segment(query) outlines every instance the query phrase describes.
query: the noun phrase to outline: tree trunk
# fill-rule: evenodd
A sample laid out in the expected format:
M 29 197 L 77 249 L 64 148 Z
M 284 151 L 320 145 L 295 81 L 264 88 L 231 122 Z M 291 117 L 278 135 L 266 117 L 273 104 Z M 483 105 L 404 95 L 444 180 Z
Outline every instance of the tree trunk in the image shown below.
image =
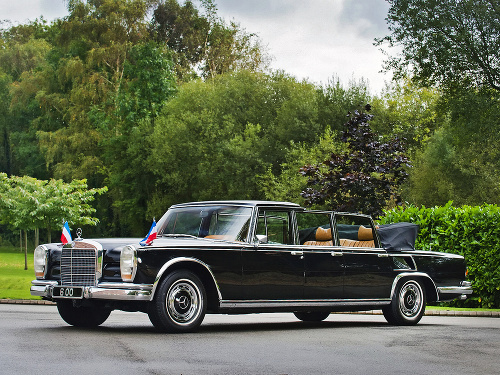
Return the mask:
M 24 233 L 25 249 L 25 265 L 24 270 L 28 270 L 27 252 L 27 230 L 25 230 Z

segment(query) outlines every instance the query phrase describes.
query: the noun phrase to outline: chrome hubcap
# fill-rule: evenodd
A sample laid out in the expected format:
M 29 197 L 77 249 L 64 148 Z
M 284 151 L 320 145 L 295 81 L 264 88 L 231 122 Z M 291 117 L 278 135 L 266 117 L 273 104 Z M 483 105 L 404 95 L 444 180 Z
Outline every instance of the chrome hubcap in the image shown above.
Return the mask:
M 201 311 L 201 294 L 197 286 L 190 280 L 183 279 L 177 281 L 173 284 L 171 286 L 167 294 L 166 305 L 168 315 L 177 323 L 182 325 L 184 324 L 188 324 L 197 318 Z
M 402 314 L 408 318 L 412 318 L 418 316 L 422 308 L 422 298 L 423 294 L 420 285 L 414 282 L 410 281 L 402 286 L 399 296 L 399 307 Z

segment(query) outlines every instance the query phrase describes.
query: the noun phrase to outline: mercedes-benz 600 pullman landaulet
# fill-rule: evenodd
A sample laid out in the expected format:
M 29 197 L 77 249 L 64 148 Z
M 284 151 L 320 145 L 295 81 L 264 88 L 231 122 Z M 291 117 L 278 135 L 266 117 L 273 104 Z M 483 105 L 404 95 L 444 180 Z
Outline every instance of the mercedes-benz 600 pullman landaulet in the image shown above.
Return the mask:
M 55 302 L 63 320 L 73 326 L 92 327 L 102 324 L 114 309 L 147 313 L 153 325 L 162 332 L 187 332 L 197 329 L 207 314 L 275 312 L 290 312 L 303 321 L 323 321 L 331 312 L 381 309 L 388 322 L 395 325 L 415 325 L 422 318 L 427 302 L 463 299 L 472 292 L 471 284 L 465 280 L 466 265 L 461 255 L 414 250 L 418 227 L 409 223 L 376 226 L 370 217 L 365 215 L 324 211 L 309 211 L 293 203 L 257 201 L 214 201 L 173 205 L 158 222 L 156 239 L 146 244 L 137 239 L 78 239 L 68 244 L 54 243 L 37 246 L 34 257 L 36 278 L 32 283 L 31 294 Z

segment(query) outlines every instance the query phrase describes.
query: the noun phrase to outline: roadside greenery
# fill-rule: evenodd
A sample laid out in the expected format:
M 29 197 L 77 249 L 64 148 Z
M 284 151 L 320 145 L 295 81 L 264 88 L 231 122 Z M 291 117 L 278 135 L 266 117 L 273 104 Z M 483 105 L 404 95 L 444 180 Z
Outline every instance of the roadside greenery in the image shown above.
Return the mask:
M 500 308 L 500 206 L 485 204 L 481 206 L 466 206 L 454 207 L 450 201 L 445 206 L 428 208 L 415 206 L 399 207 L 385 212 L 385 216 L 380 219 L 381 224 L 400 222 L 411 222 L 419 225 L 419 234 L 417 239 L 416 248 L 425 250 L 454 253 L 464 255 L 468 268 L 468 279 L 473 282 L 474 296 L 463 302 L 468 306 L 492 308 Z
M 4 224 L 13 231 L 20 231 L 24 232 L 25 269 L 28 269 L 27 253 L 28 247 L 27 231 L 35 231 L 35 248 L 39 242 L 39 228 L 45 228 L 47 236 L 47 241 L 51 243 L 51 234 L 53 230 L 60 229 L 65 221 L 72 225 L 95 225 L 100 221 L 91 215 L 97 211 L 91 205 L 95 195 L 104 193 L 107 189 L 106 187 L 98 189 L 89 189 L 85 180 L 74 180 L 70 183 L 65 183 L 61 180 L 40 180 L 27 176 L 19 177 L 15 176 L 8 178 L 5 173 L 0 173 L 0 224 Z
M 27 270 L 24 269 L 24 254 L 19 251 L 19 249 L 2 246 L 0 249 L 0 299 L 39 299 L 39 297 L 31 296 L 30 292 L 31 282 L 34 278 L 34 273 L 32 267 Z M 30 265 L 33 264 L 33 250 L 28 253 L 28 261 Z
M 307 164 L 300 169 L 301 174 L 308 177 L 307 188 L 300 193 L 308 206 L 318 206 L 325 205 L 328 209 L 343 212 L 363 212 L 377 218 L 382 214 L 382 210 L 392 201 L 396 204 L 400 204 L 400 187 L 408 177 L 407 168 L 411 166 L 403 142 L 396 137 L 385 142 L 380 142 L 377 134 L 373 132 L 369 123 L 374 116 L 368 113 L 372 106 L 366 105 L 363 112 L 356 110 L 345 124 L 341 139 L 345 146 L 345 151 L 340 153 L 332 153 L 329 158 L 318 165 Z

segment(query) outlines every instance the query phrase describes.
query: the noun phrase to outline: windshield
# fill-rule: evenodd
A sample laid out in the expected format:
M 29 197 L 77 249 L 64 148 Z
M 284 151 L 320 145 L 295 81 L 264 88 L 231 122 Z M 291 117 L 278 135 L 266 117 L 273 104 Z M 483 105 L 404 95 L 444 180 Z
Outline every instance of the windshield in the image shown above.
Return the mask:
M 169 209 L 159 223 L 158 234 L 163 236 L 182 235 L 187 235 L 201 238 L 216 239 L 220 239 L 230 241 L 246 241 L 252 211 L 252 207 L 220 206 L 205 206 L 201 207 L 184 207 Z

